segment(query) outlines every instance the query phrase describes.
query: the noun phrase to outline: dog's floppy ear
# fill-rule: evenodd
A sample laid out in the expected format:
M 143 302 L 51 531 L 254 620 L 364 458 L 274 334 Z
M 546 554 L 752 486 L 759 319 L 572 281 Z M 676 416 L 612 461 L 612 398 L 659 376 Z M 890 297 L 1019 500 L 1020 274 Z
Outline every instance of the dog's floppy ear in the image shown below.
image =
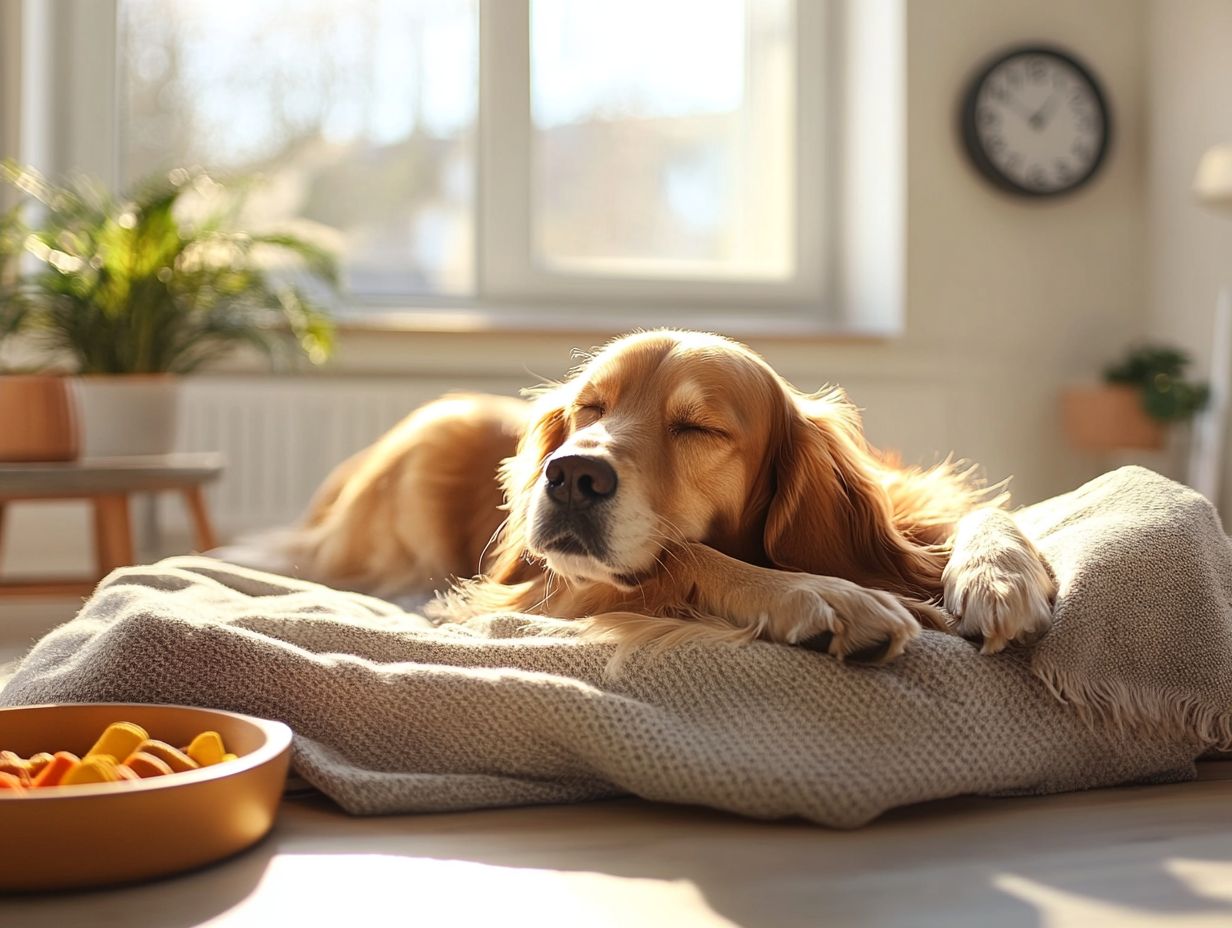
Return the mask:
M 517 453 L 501 462 L 499 475 L 505 498 L 505 506 L 509 514 L 485 571 L 490 578 L 500 583 L 518 583 L 527 571 L 525 558 L 528 509 L 531 496 L 540 481 L 547 458 L 564 442 L 567 436 L 567 400 L 562 387 L 542 392 L 535 401 L 526 430 L 519 442 Z
M 774 488 L 766 518 L 763 541 L 766 555 L 775 567 L 847 579 L 861 584 L 913 596 L 928 596 L 940 577 L 936 560 L 911 542 L 895 527 L 892 502 L 878 479 L 882 465 L 863 437 L 858 413 L 839 389 L 819 397 L 789 397 L 782 437 L 773 460 Z
M 536 400 L 525 432 L 520 439 L 516 454 L 502 462 L 500 476 L 508 507 L 516 508 L 538 482 L 547 459 L 565 440 L 567 433 L 567 415 L 566 402 L 559 389 L 540 395 Z

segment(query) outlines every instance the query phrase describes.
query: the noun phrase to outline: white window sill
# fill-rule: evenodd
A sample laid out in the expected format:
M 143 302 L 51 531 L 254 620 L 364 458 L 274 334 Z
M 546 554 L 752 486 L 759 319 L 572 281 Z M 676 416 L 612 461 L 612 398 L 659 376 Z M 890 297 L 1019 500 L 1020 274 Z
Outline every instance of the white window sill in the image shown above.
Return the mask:
M 902 333 L 895 329 L 867 324 L 837 322 L 800 312 L 748 311 L 703 311 L 689 312 L 620 309 L 609 313 L 595 308 L 539 310 L 528 308 L 449 308 L 413 306 L 393 309 L 351 308 L 340 314 L 336 321 L 340 336 L 369 333 L 419 335 L 432 334 L 455 335 L 614 335 L 638 329 L 675 328 L 710 331 L 738 338 L 789 339 L 803 338 L 822 341 L 889 340 Z

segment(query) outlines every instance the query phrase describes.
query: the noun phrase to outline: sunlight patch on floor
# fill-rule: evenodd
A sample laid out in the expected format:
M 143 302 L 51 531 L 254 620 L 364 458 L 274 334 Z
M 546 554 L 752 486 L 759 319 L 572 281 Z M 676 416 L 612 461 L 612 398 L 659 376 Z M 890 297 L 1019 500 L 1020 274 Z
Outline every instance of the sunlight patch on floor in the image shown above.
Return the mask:
M 1025 877 L 1009 874 L 999 874 L 993 880 L 993 884 L 1006 893 L 1034 907 L 1038 912 L 1040 928 L 1089 928 L 1093 926 L 1114 925 L 1118 928 L 1157 928 L 1166 916 L 1168 928 L 1202 928 L 1228 925 L 1229 917 L 1227 911 L 1221 907 L 1206 911 L 1184 912 L 1151 910 L 1123 905 L 1070 892 Z
M 638 926 L 730 926 L 734 924 L 711 910 L 692 881 L 628 878 L 593 872 L 504 867 L 467 861 L 378 854 L 280 854 L 271 859 L 257 886 L 240 902 L 211 923 L 239 918 L 249 924 L 346 924 L 356 912 L 355 891 L 364 893 L 363 912 L 388 911 L 392 923 L 435 925 L 462 924 L 515 926 L 584 925 L 594 928 L 627 928 L 631 912 L 639 912 Z M 356 872 L 362 873 L 361 882 L 355 881 Z
M 1224 902 L 1232 902 L 1232 861 L 1218 861 L 1177 858 L 1164 861 L 1164 869 L 1196 894 L 1203 897 Z

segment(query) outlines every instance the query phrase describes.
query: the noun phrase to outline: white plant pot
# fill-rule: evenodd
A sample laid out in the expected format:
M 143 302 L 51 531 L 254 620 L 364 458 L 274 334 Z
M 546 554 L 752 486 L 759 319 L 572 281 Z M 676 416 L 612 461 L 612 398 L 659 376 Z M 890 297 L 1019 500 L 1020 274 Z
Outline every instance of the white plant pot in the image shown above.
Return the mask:
M 174 375 L 152 374 L 148 375 L 92 375 L 73 378 L 80 424 L 82 456 L 87 458 L 166 454 L 174 450 L 178 428 L 179 382 Z

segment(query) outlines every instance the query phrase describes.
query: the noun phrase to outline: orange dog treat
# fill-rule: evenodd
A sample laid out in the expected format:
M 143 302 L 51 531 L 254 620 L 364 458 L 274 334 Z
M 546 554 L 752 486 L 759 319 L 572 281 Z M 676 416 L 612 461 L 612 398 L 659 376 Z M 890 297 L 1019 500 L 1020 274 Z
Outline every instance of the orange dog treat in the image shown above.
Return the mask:
M 108 726 L 93 747 L 84 755 L 83 760 L 100 755 L 110 755 L 113 759 L 126 757 L 135 751 L 138 745 L 150 737 L 142 727 L 130 722 L 117 722 Z
M 143 751 L 138 751 L 126 758 L 122 765 L 127 769 L 131 769 L 139 778 L 145 778 L 173 774 L 171 767 L 163 760 L 153 755 Z
M 51 761 L 45 765 L 33 781 L 33 786 L 37 788 L 60 785 L 66 775 L 81 763 L 80 759 L 73 753 L 65 751 L 59 751 L 54 754 Z
M 52 761 L 53 755 L 47 752 L 41 752 L 31 756 L 28 760 L 30 767 L 30 772 L 32 777 L 37 776 L 40 771 Z
M 198 769 L 200 765 L 189 756 L 168 744 L 157 740 L 148 739 L 142 742 L 137 748 L 137 752 L 147 753 L 161 760 L 168 765 L 173 772 L 182 772 L 187 770 Z
M 17 776 L 13 774 L 5 772 L 0 772 L 0 791 L 8 790 L 15 792 L 25 792 L 26 788 L 26 784 Z
M 223 760 L 226 753 L 221 737 L 216 731 L 206 731 L 197 735 L 188 746 L 184 752 L 201 766 L 208 766 L 219 763 Z

